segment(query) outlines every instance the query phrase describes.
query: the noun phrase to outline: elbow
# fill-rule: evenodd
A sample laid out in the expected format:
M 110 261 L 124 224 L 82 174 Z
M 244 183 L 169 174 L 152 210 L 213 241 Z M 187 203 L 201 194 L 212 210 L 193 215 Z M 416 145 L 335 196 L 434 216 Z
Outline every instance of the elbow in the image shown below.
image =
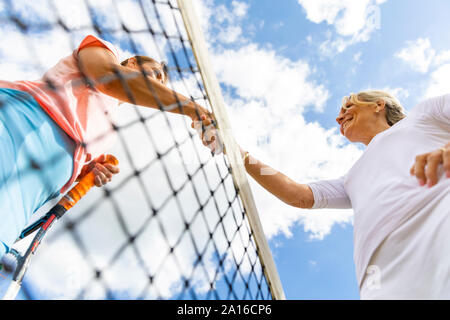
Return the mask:
M 108 63 L 103 63 L 103 64 L 96 66 L 95 70 L 91 69 L 90 72 L 82 72 L 88 80 L 91 86 L 92 86 L 97 90 L 107 95 L 114 95 L 115 92 L 117 92 L 119 86 L 121 86 L 121 82 L 119 72 L 116 65 Z
M 100 81 L 95 84 L 95 88 L 102 93 L 109 96 L 113 96 L 113 98 L 115 94 L 114 94 L 117 90 L 117 84 L 112 81 L 104 82 Z M 108 76 L 103 77 L 106 78 L 110 76 Z
M 105 68 L 104 72 L 103 72 L 96 78 L 95 85 L 96 89 L 101 92 L 107 95 L 114 96 L 117 91 L 119 86 L 121 86 L 119 76 L 117 76 L 117 72 L 116 72 L 111 68 Z
M 312 209 L 312 208 L 314 204 L 314 197 L 311 189 L 306 185 L 297 184 L 290 194 L 289 200 L 287 203 L 294 207 L 302 209 Z
M 106 72 L 99 78 L 98 77 L 94 87 L 100 92 L 113 98 L 115 98 L 122 102 L 128 102 L 136 104 L 135 97 L 133 93 L 132 89 L 129 84 L 125 79 L 127 78 L 125 74 L 113 69 L 112 71 Z
M 315 200 L 307 199 L 299 198 L 301 199 L 296 198 L 298 199 L 296 199 L 292 201 L 284 201 L 288 204 L 293 207 L 301 209 L 310 209 L 313 207 L 314 201 Z
M 312 208 L 314 204 L 314 199 L 300 199 L 298 208 L 305 209 L 312 209 Z
M 97 90 L 120 101 L 125 102 L 132 103 L 132 104 L 157 106 L 150 89 L 154 86 L 155 87 L 160 83 L 153 79 L 147 79 L 151 82 L 150 86 L 142 82 L 142 72 L 131 70 L 122 66 L 112 65 L 103 73 L 101 78 L 97 80 L 96 85 Z M 144 93 L 144 99 L 142 97 Z

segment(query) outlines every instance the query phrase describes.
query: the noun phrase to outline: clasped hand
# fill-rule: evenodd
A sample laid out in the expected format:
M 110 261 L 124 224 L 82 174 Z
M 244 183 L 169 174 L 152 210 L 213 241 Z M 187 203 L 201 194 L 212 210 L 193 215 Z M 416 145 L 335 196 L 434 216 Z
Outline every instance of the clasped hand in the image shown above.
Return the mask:
M 422 186 L 426 185 L 430 187 L 434 186 L 438 181 L 438 168 L 442 165 L 447 177 L 450 178 L 450 142 L 447 145 L 431 152 L 422 154 L 417 156 L 413 165 L 410 170 L 410 174 L 418 179 L 420 185 Z

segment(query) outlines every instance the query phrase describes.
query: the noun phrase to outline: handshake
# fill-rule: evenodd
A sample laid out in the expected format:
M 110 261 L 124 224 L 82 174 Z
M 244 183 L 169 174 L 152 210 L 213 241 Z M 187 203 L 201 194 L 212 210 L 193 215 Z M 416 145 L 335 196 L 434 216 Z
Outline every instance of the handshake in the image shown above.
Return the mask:
M 216 124 L 210 113 L 200 115 L 200 120 L 193 120 L 191 126 L 193 128 L 196 130 L 203 144 L 209 148 L 213 154 L 217 155 L 222 153 L 224 149 L 223 147 L 223 143 L 220 138 Z

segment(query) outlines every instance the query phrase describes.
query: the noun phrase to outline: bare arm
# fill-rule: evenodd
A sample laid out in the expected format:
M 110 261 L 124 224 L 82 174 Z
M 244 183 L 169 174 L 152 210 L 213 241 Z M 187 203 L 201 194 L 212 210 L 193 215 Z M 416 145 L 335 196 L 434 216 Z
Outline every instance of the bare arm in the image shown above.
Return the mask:
M 312 191 L 308 185 L 297 183 L 285 175 L 277 171 L 249 155 L 245 160 L 245 166 L 246 170 L 261 186 L 284 202 L 292 206 L 299 208 L 311 209 L 314 203 L 314 197 Z M 244 157 L 245 153 L 241 148 L 241 155 Z
M 176 105 L 169 112 L 181 114 L 180 109 L 177 105 L 177 100 L 181 102 L 187 102 L 183 107 L 183 113 L 193 119 L 200 119 L 203 114 L 210 119 L 210 113 L 204 108 L 199 105 L 194 103 L 184 96 L 172 90 L 154 79 L 145 76 L 139 71 L 120 65 L 110 51 L 102 47 L 93 46 L 82 49 L 78 54 L 79 60 L 79 66 L 82 73 L 93 82 L 96 88 L 101 92 L 117 99 L 121 101 L 135 104 L 146 107 L 158 109 L 158 102 L 165 106 Z M 116 76 L 118 71 L 122 77 Z

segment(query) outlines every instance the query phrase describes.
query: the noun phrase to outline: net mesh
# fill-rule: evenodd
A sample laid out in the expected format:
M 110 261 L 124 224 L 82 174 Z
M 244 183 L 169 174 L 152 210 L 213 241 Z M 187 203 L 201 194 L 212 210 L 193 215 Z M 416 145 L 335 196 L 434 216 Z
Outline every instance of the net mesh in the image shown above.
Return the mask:
M 239 188 L 233 182 L 232 171 L 226 155 L 213 156 L 202 144 L 187 117 L 161 111 L 181 107 L 159 105 L 159 111 L 123 103 L 111 123 L 118 141 L 109 152 L 119 159 L 121 172 L 105 187 L 94 189 L 61 219 L 49 233 L 33 259 L 23 283 L 23 295 L 31 299 L 272 299 L 271 293 L 239 193 Z M 116 45 L 124 59 L 134 55 L 146 55 L 168 63 L 169 87 L 211 110 L 180 12 L 175 1 L 126 0 L 84 1 L 53 1 L 49 0 L 19 1 L 0 0 L 0 32 L 2 40 L 0 55 L 3 61 L 1 75 L 6 80 L 33 79 L 41 76 L 52 65 L 75 50 L 86 35 L 93 34 Z M 38 217 L 54 204 L 54 199 L 33 216 Z M 22 241 L 17 247 L 25 247 L 28 242 Z M 17 79 L 8 79 L 7 74 Z

